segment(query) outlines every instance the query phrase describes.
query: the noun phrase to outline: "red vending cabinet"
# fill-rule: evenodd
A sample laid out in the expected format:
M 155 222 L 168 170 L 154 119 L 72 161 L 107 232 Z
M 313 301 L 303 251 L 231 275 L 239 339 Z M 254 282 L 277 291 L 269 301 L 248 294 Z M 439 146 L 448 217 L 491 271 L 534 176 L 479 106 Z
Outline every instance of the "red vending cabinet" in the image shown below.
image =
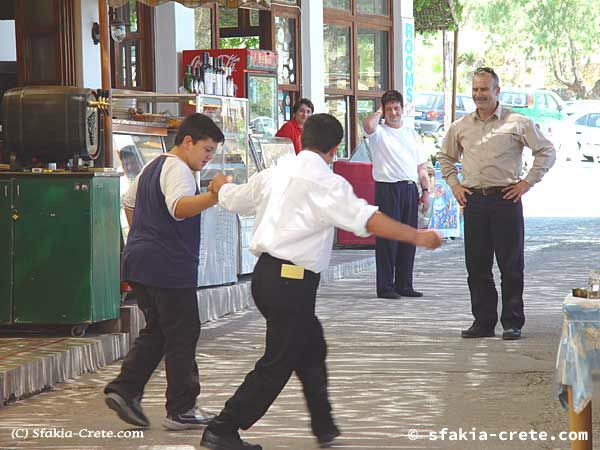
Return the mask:
M 372 176 L 372 163 L 367 162 L 336 161 L 333 165 L 333 171 L 346 179 L 353 186 L 355 194 L 360 198 L 364 199 L 370 204 L 374 204 L 374 199 L 375 183 Z M 337 231 L 337 245 L 342 246 L 358 245 L 365 246 L 375 246 L 375 237 L 371 236 L 366 238 L 359 237 L 350 232 L 339 229 Z
M 276 52 L 265 50 L 241 49 L 210 49 L 208 50 L 184 50 L 182 56 L 182 65 L 185 70 L 189 64 L 193 67 L 201 67 L 203 55 L 206 51 L 213 58 L 218 58 L 222 67 L 231 68 L 234 86 L 234 93 L 236 97 L 249 99 L 250 118 L 250 130 L 254 135 L 274 136 L 277 131 L 278 109 L 277 97 L 278 89 L 277 78 L 278 56 Z M 181 73 L 182 79 L 185 73 Z

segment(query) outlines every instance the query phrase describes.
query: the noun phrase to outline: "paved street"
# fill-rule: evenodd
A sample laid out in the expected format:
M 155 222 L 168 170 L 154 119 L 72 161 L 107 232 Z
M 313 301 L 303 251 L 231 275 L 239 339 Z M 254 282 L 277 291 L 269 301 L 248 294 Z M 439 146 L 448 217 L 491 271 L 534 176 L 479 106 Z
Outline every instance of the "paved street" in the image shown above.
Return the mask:
M 522 341 L 507 342 L 500 339 L 462 340 L 458 333 L 471 322 L 461 241 L 451 241 L 438 251 L 417 254 L 416 287 L 426 292 L 423 299 L 382 300 L 374 297 L 374 272 L 366 272 L 354 278 L 338 281 L 320 289 L 318 310 L 328 338 L 331 395 L 337 421 L 344 434 L 334 448 L 365 450 L 372 449 L 539 449 L 568 449 L 568 443 L 531 441 L 523 442 L 479 441 L 443 442 L 426 439 L 430 431 L 448 429 L 495 433 L 502 431 L 545 431 L 552 435 L 567 429 L 566 415 L 553 395 L 552 376 L 562 319 L 560 310 L 563 297 L 574 286 L 585 286 L 589 269 L 600 267 L 600 219 L 528 219 L 526 253 L 526 324 Z M 86 375 L 51 390 L 0 409 L 0 448 L 57 449 L 106 449 L 187 450 L 199 448 L 200 431 L 168 432 L 159 425 L 164 415 L 164 370 L 157 373 L 149 384 L 143 404 L 153 424 L 140 439 L 33 437 L 34 431 L 44 428 L 46 434 L 77 432 L 82 429 L 116 433 L 127 428 L 103 405 L 102 386 L 118 372 L 119 363 L 95 373 Z M 202 383 L 201 406 L 217 413 L 261 353 L 264 324 L 259 312 L 252 310 L 210 323 L 203 330 L 197 353 Z M 311 450 L 318 448 L 310 432 L 299 383 L 294 378 L 265 417 L 243 436 L 267 449 Z M 413 428 L 421 437 L 413 442 L 406 435 Z

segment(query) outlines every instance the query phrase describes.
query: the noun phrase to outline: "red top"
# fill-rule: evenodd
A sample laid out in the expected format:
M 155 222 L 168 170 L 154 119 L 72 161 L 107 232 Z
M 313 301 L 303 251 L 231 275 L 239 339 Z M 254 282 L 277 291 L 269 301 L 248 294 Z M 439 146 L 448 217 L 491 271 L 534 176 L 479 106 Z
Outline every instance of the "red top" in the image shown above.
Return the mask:
M 283 137 L 291 139 L 293 143 L 296 154 L 297 154 L 302 150 L 301 139 L 302 129 L 296 120 L 292 119 L 286 123 L 280 128 L 276 134 L 276 137 Z

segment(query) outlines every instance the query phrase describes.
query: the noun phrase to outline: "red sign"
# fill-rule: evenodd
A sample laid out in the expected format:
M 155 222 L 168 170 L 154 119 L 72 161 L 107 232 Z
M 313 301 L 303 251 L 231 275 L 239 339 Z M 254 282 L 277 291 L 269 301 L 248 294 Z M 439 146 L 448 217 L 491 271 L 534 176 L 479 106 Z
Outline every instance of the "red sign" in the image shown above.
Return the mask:
M 231 67 L 234 84 L 234 88 L 235 96 L 241 98 L 247 98 L 245 78 L 245 73 L 249 71 L 261 71 L 276 72 L 277 68 L 277 53 L 272 51 L 264 50 L 238 49 L 211 49 L 207 50 L 184 50 L 182 53 L 182 68 L 181 79 L 182 81 L 187 66 L 198 67 L 202 66 L 202 57 L 206 51 L 211 57 L 219 59 L 223 67 Z

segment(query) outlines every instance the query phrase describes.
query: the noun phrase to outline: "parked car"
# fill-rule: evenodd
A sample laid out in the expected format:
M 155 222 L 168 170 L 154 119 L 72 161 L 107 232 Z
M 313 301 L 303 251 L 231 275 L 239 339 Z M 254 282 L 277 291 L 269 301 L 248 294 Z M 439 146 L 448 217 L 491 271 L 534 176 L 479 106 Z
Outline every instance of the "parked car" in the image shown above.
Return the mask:
M 565 106 L 565 102 L 555 93 L 551 91 L 542 89 L 531 89 L 501 88 L 499 99 L 501 105 L 507 106 L 514 111 L 529 117 L 536 123 L 540 125 L 565 118 L 566 114 L 562 111 Z
M 593 110 L 600 110 L 600 100 L 575 100 L 573 101 L 566 102 L 565 106 L 563 109 L 563 111 L 568 117 L 580 112 L 588 111 Z
M 564 151 L 571 155 L 571 159 L 587 159 L 585 160 L 600 162 L 600 104 L 596 108 L 592 108 L 574 113 L 566 120 L 560 129 L 563 142 L 564 142 Z
M 444 92 L 424 92 L 416 94 L 415 105 L 415 129 L 425 135 L 433 135 L 443 132 L 445 111 L 444 104 Z M 456 117 L 457 119 L 475 110 L 476 106 L 471 97 L 465 94 L 457 94 L 456 105 Z
M 252 119 L 249 123 L 250 129 L 253 134 L 259 134 L 269 136 L 275 136 L 277 129 L 275 121 L 273 118 L 266 116 L 259 116 Z

